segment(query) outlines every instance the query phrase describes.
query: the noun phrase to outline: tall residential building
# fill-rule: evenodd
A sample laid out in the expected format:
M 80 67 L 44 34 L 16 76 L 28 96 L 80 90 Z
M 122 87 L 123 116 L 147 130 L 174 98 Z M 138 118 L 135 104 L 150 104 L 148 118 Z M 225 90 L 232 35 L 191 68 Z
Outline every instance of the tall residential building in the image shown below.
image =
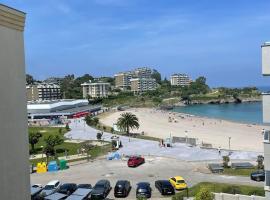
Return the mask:
M 130 80 L 131 84 L 131 91 L 135 93 L 142 93 L 146 91 L 153 90 L 157 89 L 157 84 L 155 79 L 149 78 L 134 78 Z
M 135 76 L 135 77 L 140 78 L 151 78 L 152 73 L 152 69 L 151 69 L 147 67 L 142 67 L 140 68 L 136 68 L 133 72 Z
M 191 80 L 189 76 L 186 74 L 173 74 L 170 79 L 171 85 L 176 86 L 186 86 L 190 85 Z
M 26 88 L 27 100 L 30 101 L 37 101 L 50 100 L 54 100 L 61 99 L 62 98 L 60 86 L 56 84 L 52 84 L 40 83 L 42 84 L 32 85 L 27 85 Z
M 28 134 L 27 127 L 27 116 L 25 86 L 25 66 L 24 43 L 24 32 L 25 18 L 26 14 L 22 12 L 1 4 L 0 5 L 0 83 L 1 87 L 0 88 L 0 109 L 1 113 L 0 118 L 1 133 L 0 146 L 0 158 L 1 162 L 0 167 L 1 176 L 0 177 L 1 199 L 10 199 L 14 200 L 31 199 L 30 194 L 29 158 Z M 12 185 L 16 187 L 16 192 L 14 191 L 14 187 Z
M 133 76 L 133 73 L 131 72 L 121 72 L 123 73 L 119 73 L 114 75 L 115 79 L 115 84 L 116 88 L 119 88 L 123 90 L 129 89 L 127 88 L 130 87 L 130 80 Z
M 83 97 L 86 98 L 87 98 L 88 94 L 91 98 L 99 98 L 108 97 L 110 89 L 110 83 L 100 82 L 94 83 L 88 82 L 90 83 L 85 83 L 81 84 L 83 91 Z
M 131 81 L 129 81 L 133 78 L 143 78 L 147 79 L 151 78 L 152 73 L 152 69 L 151 69 L 147 67 L 140 67 L 142 68 L 137 68 L 131 71 L 124 72 L 118 73 L 114 75 L 115 79 L 115 87 L 124 90 L 129 89 L 127 88 L 131 86 Z
M 48 84 L 54 84 L 61 85 L 61 84 L 63 80 L 63 78 L 55 77 L 50 77 L 46 79 L 42 82 Z
M 265 195 L 266 199 L 270 199 L 270 130 L 265 130 L 263 131 L 264 137 L 264 159 L 265 177 Z M 265 76 L 270 76 L 270 43 L 266 43 L 262 45 L 262 74 Z M 263 119 L 264 123 L 270 123 L 270 93 L 265 93 L 267 94 L 263 94 Z

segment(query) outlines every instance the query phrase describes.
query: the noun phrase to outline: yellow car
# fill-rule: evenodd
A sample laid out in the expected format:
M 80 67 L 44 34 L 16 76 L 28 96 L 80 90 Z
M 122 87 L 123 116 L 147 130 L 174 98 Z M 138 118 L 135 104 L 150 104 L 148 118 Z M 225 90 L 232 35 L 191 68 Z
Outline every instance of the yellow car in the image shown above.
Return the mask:
M 176 190 L 180 190 L 187 189 L 187 185 L 184 179 L 182 179 L 184 178 L 180 176 L 176 176 L 169 179 L 169 180 L 172 185 Z

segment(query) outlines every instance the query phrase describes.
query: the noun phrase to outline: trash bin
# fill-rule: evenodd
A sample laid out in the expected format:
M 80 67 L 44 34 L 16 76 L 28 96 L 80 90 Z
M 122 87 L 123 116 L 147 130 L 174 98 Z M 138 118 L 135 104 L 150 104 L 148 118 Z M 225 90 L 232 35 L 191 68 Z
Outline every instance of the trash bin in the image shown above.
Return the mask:
M 63 159 L 59 161 L 60 170 L 64 170 L 67 169 L 67 161 Z
M 56 161 L 51 161 L 50 163 L 49 161 L 48 168 L 48 172 L 53 172 L 58 171 L 58 166 Z

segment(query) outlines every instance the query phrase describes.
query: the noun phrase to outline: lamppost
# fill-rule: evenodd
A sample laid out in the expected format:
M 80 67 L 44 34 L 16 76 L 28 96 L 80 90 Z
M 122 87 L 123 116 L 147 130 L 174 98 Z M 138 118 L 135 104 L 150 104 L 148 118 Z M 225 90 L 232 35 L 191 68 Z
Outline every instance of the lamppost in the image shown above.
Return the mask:
M 40 146 L 42 150 L 42 161 L 43 159 L 43 155 L 44 151 L 43 147 L 45 146 Z
M 231 149 L 231 137 L 227 138 L 229 139 L 229 152 Z

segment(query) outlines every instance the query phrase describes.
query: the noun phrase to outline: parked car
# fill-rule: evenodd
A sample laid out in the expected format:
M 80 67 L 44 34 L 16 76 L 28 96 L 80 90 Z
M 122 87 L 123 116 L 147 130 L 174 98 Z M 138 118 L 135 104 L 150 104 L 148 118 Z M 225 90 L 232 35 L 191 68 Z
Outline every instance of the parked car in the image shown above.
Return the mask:
M 117 197 L 126 197 L 128 196 L 131 189 L 131 185 L 129 181 L 125 180 L 121 180 L 117 181 L 117 182 L 114 188 L 114 196 Z
M 60 193 L 56 192 L 58 193 L 54 193 L 45 197 L 44 200 L 63 200 L 67 198 L 68 196 L 68 195 Z
M 92 189 L 86 188 L 78 188 L 75 192 L 70 195 L 66 200 L 88 200 L 91 193 Z
M 251 174 L 250 176 L 251 180 L 252 180 L 260 182 L 261 181 L 265 181 L 265 171 L 263 170 L 258 170 L 260 171 L 256 171 L 252 173 Z
M 174 195 L 175 193 L 175 192 L 174 188 L 170 182 L 171 181 L 165 180 L 159 180 L 155 181 L 155 186 L 159 191 L 162 195 Z
M 143 157 L 139 156 L 133 156 L 131 157 L 130 157 L 127 164 L 128 164 L 128 167 L 136 167 L 144 163 L 145 163 L 145 159 Z
M 169 179 L 169 180 L 173 187 L 177 190 L 182 190 L 187 189 L 187 185 L 184 179 L 182 179 L 184 178 L 180 176 L 176 176 Z
M 37 184 L 33 185 L 32 184 L 30 191 L 31 189 L 31 200 L 33 200 L 37 199 L 37 198 L 39 194 L 43 189 L 43 187 L 41 185 Z
M 54 181 L 50 181 L 43 189 L 40 193 L 39 196 L 41 199 L 54 193 L 58 191 L 60 187 L 61 184 L 60 181 L 56 180 L 52 180 Z
M 59 189 L 58 192 L 59 193 L 65 194 L 69 196 L 70 195 L 77 189 L 77 184 L 73 183 L 64 183 L 66 184 L 62 184 Z
M 79 184 L 78 183 L 77 188 L 88 189 L 92 189 L 92 185 L 90 184 Z
M 96 200 L 105 199 L 108 195 L 111 189 L 111 186 L 109 181 L 107 180 L 101 180 L 97 182 L 94 187 L 91 193 L 91 200 Z
M 136 198 L 151 198 L 152 193 L 152 189 L 151 188 L 150 183 L 146 182 L 141 182 L 137 184 L 136 194 Z

